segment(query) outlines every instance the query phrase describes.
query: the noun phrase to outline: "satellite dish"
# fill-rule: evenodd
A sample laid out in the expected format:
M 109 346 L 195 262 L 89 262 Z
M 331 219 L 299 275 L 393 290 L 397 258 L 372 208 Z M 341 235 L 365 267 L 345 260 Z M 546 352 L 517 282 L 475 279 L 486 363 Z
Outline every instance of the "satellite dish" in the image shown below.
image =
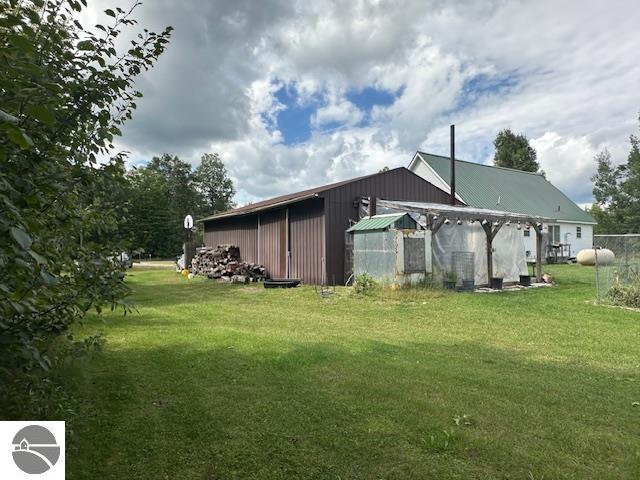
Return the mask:
M 184 219 L 184 227 L 185 229 L 189 229 L 193 228 L 194 221 L 193 223 L 193 217 L 190 215 L 186 215 L 186 216 Z

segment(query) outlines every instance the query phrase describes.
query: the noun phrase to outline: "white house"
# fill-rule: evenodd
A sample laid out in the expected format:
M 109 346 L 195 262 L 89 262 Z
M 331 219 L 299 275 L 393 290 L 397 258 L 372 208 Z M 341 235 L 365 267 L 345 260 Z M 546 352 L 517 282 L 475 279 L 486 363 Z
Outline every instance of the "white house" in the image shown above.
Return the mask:
M 467 205 L 475 207 L 519 213 L 557 219 L 554 223 L 543 225 L 543 232 L 547 234 L 549 244 L 563 244 L 566 253 L 570 248 L 570 256 L 575 256 L 581 249 L 593 247 L 593 228 L 596 223 L 595 219 L 572 201 L 540 174 L 456 160 L 456 197 Z M 429 182 L 446 191 L 450 191 L 450 158 L 417 151 L 409 165 L 409 169 Z M 535 258 L 535 232 L 523 228 L 522 232 L 527 258 Z

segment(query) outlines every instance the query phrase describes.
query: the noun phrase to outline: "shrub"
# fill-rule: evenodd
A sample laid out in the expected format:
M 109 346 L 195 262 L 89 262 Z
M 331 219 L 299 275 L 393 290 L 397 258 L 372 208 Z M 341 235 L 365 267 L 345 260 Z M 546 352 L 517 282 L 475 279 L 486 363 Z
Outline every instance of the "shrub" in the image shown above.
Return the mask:
M 608 298 L 613 304 L 635 308 L 640 308 L 640 282 L 636 282 L 629 284 L 615 283 L 609 290 L 607 293 Z
M 456 283 L 458 279 L 458 277 L 456 273 L 452 271 L 446 271 L 444 275 L 444 280 L 447 282 Z
M 70 327 L 81 320 L 90 309 L 119 308 L 128 309 L 124 274 L 116 256 L 124 248 L 118 233 L 127 211 L 121 199 L 126 199 L 124 154 L 114 152 L 113 142 L 124 122 L 131 117 L 141 93 L 135 89 L 135 77 L 152 66 L 165 48 L 171 29 L 159 34 L 147 31 L 118 53 L 116 37 L 127 27 L 136 23 L 129 13 L 119 8 L 104 11 L 112 19 L 107 26 L 97 25 L 95 31 L 85 30 L 75 18 L 86 2 L 74 0 L 24 1 L 0 0 L 0 90 L 2 97 L 0 108 L 0 409 L 4 419 L 31 418 L 33 412 L 45 412 L 46 397 L 57 388 L 39 388 L 61 359 L 78 355 L 94 344 L 93 340 L 77 343 L 68 337 Z M 12 398 L 25 407 L 24 412 L 11 409 Z
M 366 272 L 355 277 L 353 288 L 354 293 L 360 295 L 370 295 L 376 292 L 381 286 Z

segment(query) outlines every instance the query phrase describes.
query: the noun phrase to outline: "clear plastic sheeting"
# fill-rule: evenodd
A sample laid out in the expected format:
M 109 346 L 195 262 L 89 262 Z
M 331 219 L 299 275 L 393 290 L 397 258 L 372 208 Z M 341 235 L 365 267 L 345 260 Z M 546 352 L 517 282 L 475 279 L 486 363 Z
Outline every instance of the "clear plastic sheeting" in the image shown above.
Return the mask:
M 354 272 L 355 276 L 365 272 L 384 285 L 395 285 L 414 284 L 424 280 L 426 274 L 432 270 L 431 238 L 431 231 L 405 229 L 392 229 L 385 231 L 369 231 L 355 232 L 353 238 Z
M 396 272 L 396 231 L 371 231 L 373 232 L 359 233 L 354 235 L 354 243 L 353 247 L 354 257 L 354 275 L 356 276 L 363 273 L 367 273 L 373 277 L 387 283 L 393 282 Z
M 433 268 L 435 279 L 442 280 L 445 272 L 452 271 L 452 252 L 474 252 L 475 285 L 488 284 L 487 272 L 486 235 L 482 227 L 477 221 L 472 224 L 466 223 L 462 225 L 454 224 L 442 225 L 436 234 L 432 236 Z M 503 225 L 493 241 L 493 273 L 495 277 L 502 277 L 504 282 L 518 282 L 520 275 L 526 275 L 528 271 L 525 256 L 525 249 L 521 232 L 513 225 Z

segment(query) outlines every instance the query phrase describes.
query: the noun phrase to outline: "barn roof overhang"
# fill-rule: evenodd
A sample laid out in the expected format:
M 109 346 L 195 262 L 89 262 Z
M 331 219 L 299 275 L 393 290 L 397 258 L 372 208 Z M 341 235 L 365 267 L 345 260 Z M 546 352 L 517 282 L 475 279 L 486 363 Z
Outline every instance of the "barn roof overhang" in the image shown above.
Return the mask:
M 326 192 L 357 182 L 375 177 L 385 177 L 391 175 L 395 175 L 403 171 L 417 178 L 421 178 L 404 167 L 398 167 L 393 169 L 337 182 L 297 192 L 276 197 L 215 214 L 198 219 L 197 222 L 204 222 L 227 218 L 243 216 L 288 205 L 312 198 L 322 197 Z M 426 180 L 420 179 L 427 184 Z
M 251 206 L 243 207 L 241 211 L 232 210 L 199 219 L 195 222 L 203 222 L 248 215 L 260 212 L 266 210 L 271 210 L 280 207 L 285 206 L 305 200 L 318 197 L 319 193 L 311 193 L 302 195 L 277 202 L 271 203 L 267 205 L 256 205 L 255 208 L 251 208 Z

